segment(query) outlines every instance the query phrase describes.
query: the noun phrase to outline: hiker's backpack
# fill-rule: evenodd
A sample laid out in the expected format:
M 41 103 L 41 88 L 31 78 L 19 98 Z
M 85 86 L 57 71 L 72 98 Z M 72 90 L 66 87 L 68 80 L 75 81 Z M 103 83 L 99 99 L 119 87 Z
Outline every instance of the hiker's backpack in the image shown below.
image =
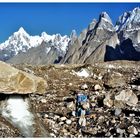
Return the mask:
M 81 94 L 77 96 L 77 102 L 79 103 L 88 101 L 87 100 L 87 95 Z

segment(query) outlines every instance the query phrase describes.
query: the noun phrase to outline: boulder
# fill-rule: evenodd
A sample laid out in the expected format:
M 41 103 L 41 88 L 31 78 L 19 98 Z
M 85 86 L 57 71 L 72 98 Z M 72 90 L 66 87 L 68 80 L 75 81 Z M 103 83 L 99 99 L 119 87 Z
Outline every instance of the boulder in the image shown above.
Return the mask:
M 117 128 L 116 132 L 117 130 L 117 133 L 121 134 L 125 133 L 125 129 L 123 129 Z
M 15 68 L 10 65 L 0 61 L 0 91 L 1 93 L 10 94 L 15 94 L 13 93 L 20 94 L 37 93 L 41 94 L 46 92 L 47 86 L 47 82 L 42 78 L 36 76 L 32 74 L 28 74 L 28 73 L 22 71 Z
M 100 90 L 103 88 L 98 84 L 97 83 L 94 87 L 94 89 L 95 91 Z
M 72 122 L 71 120 L 67 119 L 66 122 L 66 124 L 70 125 Z
M 106 74 L 105 74 L 103 78 L 104 84 L 105 85 L 112 88 L 125 86 L 126 84 L 125 78 L 121 73 L 115 72 L 111 72 Z
M 110 95 L 108 93 L 103 101 L 104 105 L 109 106 L 107 107 L 112 107 L 113 105 L 113 100 L 110 99 Z
M 63 121 L 67 120 L 68 119 L 64 116 L 65 117 L 61 117 L 60 120 Z
M 115 116 L 119 116 L 121 114 L 122 110 L 123 109 L 117 108 L 115 110 Z
M 131 134 L 137 135 L 138 133 L 137 129 L 133 126 L 129 126 L 128 128 L 128 132 Z
M 71 110 L 74 110 L 75 109 L 75 105 L 73 101 L 67 103 L 67 108 Z
M 115 96 L 115 100 L 120 101 L 121 101 L 126 104 L 130 106 L 134 106 L 138 103 L 138 99 L 136 95 L 134 94 L 132 90 L 128 89 L 129 90 L 122 90 L 119 95 L 117 95 Z
M 81 89 L 84 90 L 88 89 L 88 88 L 87 84 L 85 84 L 81 86 Z

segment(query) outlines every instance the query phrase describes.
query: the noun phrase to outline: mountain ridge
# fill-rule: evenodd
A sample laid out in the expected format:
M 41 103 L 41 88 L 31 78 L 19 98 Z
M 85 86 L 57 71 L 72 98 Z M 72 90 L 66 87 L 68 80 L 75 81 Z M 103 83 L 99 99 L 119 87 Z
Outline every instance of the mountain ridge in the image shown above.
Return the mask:
M 98 20 L 93 19 L 93 21 L 81 32 L 79 36 L 77 36 L 77 34 L 75 30 L 73 30 L 68 41 L 66 41 L 67 45 L 66 49 L 63 49 L 66 51 L 62 51 L 58 49 L 58 45 L 57 44 L 56 47 L 52 47 L 52 46 L 56 46 L 52 43 L 51 45 L 51 54 L 50 52 L 49 56 L 47 52 L 46 57 L 43 51 L 42 56 L 38 46 L 35 50 L 33 48 L 33 52 L 37 52 L 38 56 L 34 57 L 38 60 L 40 55 L 42 60 L 39 60 L 39 63 L 33 62 L 32 57 L 31 59 L 30 52 L 33 56 L 33 54 L 31 50 L 27 52 L 29 57 L 27 58 L 26 59 L 27 55 L 23 55 L 21 56 L 20 54 L 7 61 L 7 62 L 14 63 L 26 63 L 31 62 L 31 64 L 44 64 L 44 60 L 42 59 L 46 59 L 45 64 L 56 63 L 65 63 L 63 64 L 70 63 L 74 64 L 86 63 L 90 63 L 92 64 L 96 62 L 112 61 L 119 60 L 126 60 L 139 61 L 140 59 L 140 8 L 138 7 L 136 8 L 135 8 L 131 11 L 126 12 L 121 15 L 116 23 L 116 25 L 113 25 L 111 18 L 109 16 L 106 12 L 102 12 L 99 16 Z M 57 40 L 59 40 L 60 36 L 61 35 L 57 35 Z M 56 50 L 58 50 L 58 54 Z M 46 48 L 48 45 L 47 43 Z M 48 55 L 49 58 L 47 58 Z M 52 52 L 52 57 L 51 55 Z
M 65 53 L 65 52 L 67 48 L 68 43 L 70 39 L 69 38 L 67 35 L 62 36 L 59 34 L 49 35 L 45 32 L 42 32 L 40 36 L 39 35 L 31 36 L 22 28 L 24 27 L 20 27 L 18 31 L 13 33 L 6 41 L 0 44 L 0 60 L 2 60 L 4 61 L 9 59 L 23 52 L 27 52 L 30 49 L 36 47 L 38 47 L 43 41 L 48 42 L 49 42 L 51 46 L 57 47 L 61 49 L 59 50 Z

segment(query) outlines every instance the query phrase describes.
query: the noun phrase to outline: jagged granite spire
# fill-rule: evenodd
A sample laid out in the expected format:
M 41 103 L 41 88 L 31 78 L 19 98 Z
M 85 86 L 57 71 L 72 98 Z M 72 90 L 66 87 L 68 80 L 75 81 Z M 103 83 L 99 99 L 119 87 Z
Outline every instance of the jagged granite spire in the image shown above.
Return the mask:
M 91 30 L 93 30 L 97 22 L 96 18 L 95 20 L 94 18 L 92 21 L 88 26 L 88 31 Z
M 140 8 L 138 7 L 134 8 L 132 11 L 126 12 L 125 13 L 121 15 L 116 23 L 116 24 L 115 28 L 117 32 L 118 32 L 125 29 L 126 30 L 130 30 L 135 29 L 136 30 L 140 28 L 139 26 L 140 22 Z
M 111 31 L 115 31 L 114 26 L 111 19 L 107 13 L 106 12 L 102 12 L 99 17 L 98 26 L 98 28 L 107 30 Z
M 100 15 L 99 20 L 102 20 L 103 19 L 107 21 L 108 22 L 112 23 L 112 21 L 108 14 L 106 12 L 102 12 Z
M 77 35 L 76 30 L 72 30 L 72 31 L 70 35 L 70 44 L 72 45 L 75 41 L 77 39 Z

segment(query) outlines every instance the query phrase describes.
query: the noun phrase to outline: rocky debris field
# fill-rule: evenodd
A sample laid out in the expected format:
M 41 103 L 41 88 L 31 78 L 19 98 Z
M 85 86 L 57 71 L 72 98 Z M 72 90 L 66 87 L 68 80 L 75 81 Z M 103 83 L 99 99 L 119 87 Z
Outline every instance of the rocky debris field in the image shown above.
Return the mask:
M 29 97 L 34 110 L 45 129 L 49 132 L 50 137 L 111 137 L 140 137 L 140 71 L 140 62 L 116 61 L 117 62 L 96 63 L 93 65 L 86 64 L 78 65 L 57 65 L 41 66 L 19 65 L 15 65 L 15 67 L 22 70 L 40 77 L 44 78 L 48 83 L 48 87 L 45 94 L 30 94 Z M 86 115 L 86 127 L 83 129 L 79 129 L 78 124 L 78 118 L 71 112 L 74 112 L 76 107 L 76 93 L 80 91 L 84 92 L 89 98 L 90 107 L 90 111 L 89 115 Z M 17 131 L 13 132 L 13 129 L 9 130 L 9 134 L 7 136 L 7 132 L 1 130 L 4 127 L 0 126 L 0 133 L 1 137 L 20 137 L 20 133 Z M 0 121 L 0 125 L 4 122 Z

